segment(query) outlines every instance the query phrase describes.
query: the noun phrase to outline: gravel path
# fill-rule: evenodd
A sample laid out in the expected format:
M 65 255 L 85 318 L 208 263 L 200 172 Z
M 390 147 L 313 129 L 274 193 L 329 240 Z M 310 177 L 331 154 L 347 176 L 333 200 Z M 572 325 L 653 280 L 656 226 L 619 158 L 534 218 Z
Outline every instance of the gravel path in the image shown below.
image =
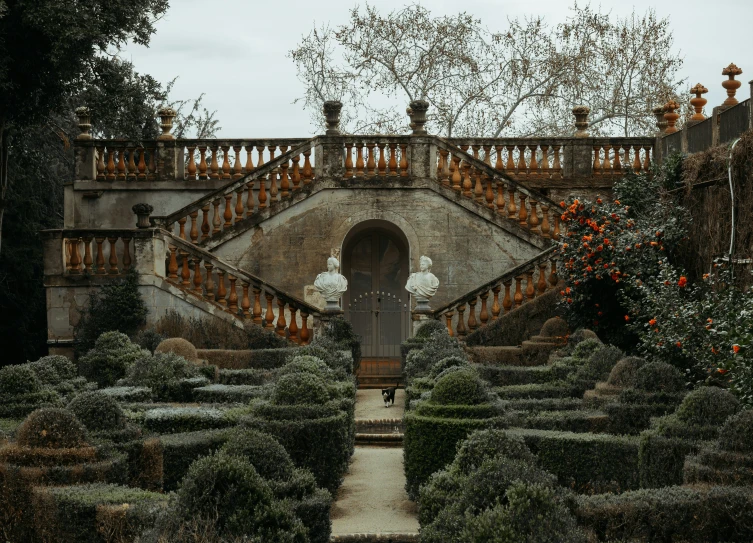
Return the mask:
M 357 389 L 355 416 L 356 420 L 400 419 L 403 418 L 405 394 L 403 389 L 396 390 L 395 403 L 387 408 L 385 408 L 380 389 Z

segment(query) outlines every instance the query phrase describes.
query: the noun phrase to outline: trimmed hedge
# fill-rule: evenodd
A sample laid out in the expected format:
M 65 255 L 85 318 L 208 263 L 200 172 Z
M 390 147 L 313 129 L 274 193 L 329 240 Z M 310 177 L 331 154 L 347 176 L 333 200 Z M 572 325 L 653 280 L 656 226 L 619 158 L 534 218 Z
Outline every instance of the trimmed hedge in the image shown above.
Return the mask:
M 505 427 L 506 423 L 504 419 L 499 417 L 483 419 L 450 419 L 435 417 L 429 417 L 411 413 L 405 416 L 404 449 L 404 460 L 406 480 L 406 489 L 410 497 L 415 500 L 418 496 L 420 486 L 426 482 L 432 474 L 448 465 L 455 457 L 457 444 L 463 440 L 475 430 Z
M 176 490 L 192 462 L 200 457 L 208 455 L 220 449 L 228 440 L 232 434 L 232 429 L 219 429 L 163 435 L 159 437 L 162 450 L 163 478 L 163 487 L 166 492 Z
M 25 417 L 35 410 L 44 407 L 62 407 L 63 402 L 58 393 L 50 389 L 44 388 L 37 392 L 22 394 L 10 395 L 0 394 L 0 417 L 7 418 L 16 418 Z
M 423 401 L 418 404 L 415 410 L 416 414 L 427 417 L 436 417 L 456 419 L 486 419 L 501 416 L 505 411 L 504 406 L 500 403 L 488 403 L 476 405 L 437 405 L 430 401 Z
M 404 370 L 405 374 L 410 378 L 420 377 L 427 374 L 433 364 L 446 358 L 455 356 L 466 357 L 457 339 L 449 336 L 446 332 L 439 331 L 433 333 L 430 338 L 426 341 L 421 349 L 413 350 L 407 355 Z
M 551 383 L 537 384 L 516 385 L 494 388 L 493 391 L 498 395 L 500 399 L 510 400 L 523 399 L 540 399 L 563 398 L 576 398 L 584 393 L 580 387 L 569 383 L 561 382 L 555 382 Z
M 143 424 L 146 429 L 159 433 L 178 433 L 223 428 L 234 424 L 222 410 L 208 407 L 166 407 L 148 410 L 144 415 Z
M 159 514 L 167 505 L 168 497 L 164 494 L 111 484 L 96 483 L 78 486 L 50 487 L 36 487 L 33 492 L 32 501 L 37 534 L 43 541 L 66 543 L 75 541 L 84 542 L 101 542 L 109 541 L 104 534 L 115 534 L 123 540 L 132 540 L 154 524 Z
M 475 367 L 481 378 L 487 381 L 493 386 L 497 386 L 501 387 L 515 385 L 548 383 L 560 379 L 564 376 L 555 372 L 552 366 L 500 366 L 482 365 Z
M 477 405 L 485 403 L 489 398 L 485 383 L 474 372 L 458 367 L 453 367 L 451 373 L 446 373 L 438 378 L 432 391 L 431 398 L 431 402 L 437 404 L 446 406 L 469 405 Z
M 144 387 L 118 386 L 120 387 L 111 387 L 99 389 L 100 393 L 111 397 L 120 402 L 128 403 L 133 402 L 148 402 L 152 401 L 152 389 Z
M 608 431 L 609 427 L 609 419 L 605 413 L 600 411 L 581 410 L 577 411 L 569 410 L 560 411 L 552 410 L 521 416 L 521 426 L 525 428 L 545 430 L 556 430 L 569 432 L 594 433 L 604 433 Z
M 576 411 L 584 408 L 584 403 L 582 399 L 578 398 L 552 398 L 530 399 L 525 398 L 523 399 L 513 399 L 505 400 L 502 402 L 506 410 L 523 411 L 534 413 L 544 411 Z
M 269 387 L 246 385 L 234 385 L 212 384 L 210 385 L 193 389 L 193 395 L 195 400 L 199 402 L 214 403 L 247 403 L 253 399 L 267 397 L 271 391 Z
M 582 493 L 607 492 L 622 492 L 639 488 L 638 461 L 639 442 L 637 438 L 604 434 L 585 434 L 556 431 L 521 429 L 508 429 L 509 435 L 522 437 L 531 451 L 537 455 L 543 468 L 557 476 L 561 485 Z
M 151 388 L 155 398 L 165 401 L 192 401 L 191 389 L 209 384 L 209 380 L 201 376 L 196 365 L 175 353 L 162 353 L 158 353 L 140 358 L 128 370 L 126 383 L 135 386 L 143 386 Z
M 273 370 L 253 369 L 243 369 L 237 370 L 227 369 L 223 369 L 219 371 L 219 376 L 218 380 L 219 384 L 230 385 L 253 385 L 257 386 L 269 383 L 274 380 L 276 374 Z
M 591 529 L 601 541 L 681 541 L 690 543 L 745 542 L 753 540 L 753 489 L 748 488 L 717 486 L 673 486 L 662 488 L 631 491 L 616 495 L 610 494 L 577 497 L 574 513 L 580 525 Z
M 151 355 L 148 351 L 131 342 L 127 335 L 116 331 L 106 332 L 99 336 L 94 344 L 94 347 L 78 360 L 79 373 L 88 379 L 96 382 L 101 387 L 112 386 L 120 379 L 124 377 L 129 369 L 137 360 Z

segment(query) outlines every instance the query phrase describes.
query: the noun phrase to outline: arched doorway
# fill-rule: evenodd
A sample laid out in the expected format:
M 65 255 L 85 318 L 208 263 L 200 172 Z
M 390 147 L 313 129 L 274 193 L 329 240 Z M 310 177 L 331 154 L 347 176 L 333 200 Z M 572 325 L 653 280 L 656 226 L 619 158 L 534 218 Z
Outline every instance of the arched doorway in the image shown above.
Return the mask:
M 396 364 L 399 372 L 400 344 L 407 338 L 410 327 L 410 294 L 404 289 L 409 273 L 409 252 L 407 238 L 397 227 L 385 221 L 369 220 L 357 225 L 345 238 L 342 253 L 342 272 L 348 280 L 348 289 L 344 298 L 345 317 L 350 321 L 361 340 L 362 360 L 362 371 L 372 365 L 372 371 L 382 373 Z

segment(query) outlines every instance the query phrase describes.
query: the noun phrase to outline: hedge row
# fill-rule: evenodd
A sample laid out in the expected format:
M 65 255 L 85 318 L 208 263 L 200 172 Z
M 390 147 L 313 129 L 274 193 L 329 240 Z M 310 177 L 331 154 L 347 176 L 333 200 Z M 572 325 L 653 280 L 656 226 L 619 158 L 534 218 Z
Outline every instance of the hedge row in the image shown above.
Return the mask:
M 194 399 L 198 402 L 215 403 L 247 403 L 253 399 L 267 397 L 271 391 L 269 387 L 250 385 L 236 385 L 212 384 L 207 386 L 197 388 L 193 390 Z
M 554 383 L 532 384 L 517 385 L 495 388 L 494 391 L 502 400 L 531 399 L 572 398 L 577 398 L 582 395 L 584 389 L 571 383 L 559 382 Z
M 176 433 L 223 428 L 233 425 L 233 421 L 227 416 L 224 410 L 206 407 L 162 407 L 147 411 L 144 415 L 143 424 L 146 429 L 162 434 Z
M 534 413 L 518 413 L 517 418 L 519 422 L 513 425 L 524 428 L 546 430 L 554 430 L 581 433 L 605 433 L 609 431 L 609 418 L 604 412 L 588 410 L 567 410 L 557 411 L 553 410 Z
M 252 368 L 250 369 L 223 369 L 219 371 L 218 383 L 228 385 L 262 385 L 270 382 L 274 380 L 275 372 L 272 370 L 258 369 Z
M 492 386 L 499 387 L 504 387 L 514 385 L 539 384 L 549 383 L 563 378 L 563 374 L 556 372 L 552 366 L 506 366 L 480 365 L 475 367 L 478 372 L 480 377 L 489 382 Z
M 221 448 L 230 437 L 232 430 L 228 429 L 208 430 L 164 435 L 159 437 L 162 450 L 163 476 L 163 485 L 164 491 L 173 491 L 177 489 L 192 462 L 200 457 L 208 455 Z

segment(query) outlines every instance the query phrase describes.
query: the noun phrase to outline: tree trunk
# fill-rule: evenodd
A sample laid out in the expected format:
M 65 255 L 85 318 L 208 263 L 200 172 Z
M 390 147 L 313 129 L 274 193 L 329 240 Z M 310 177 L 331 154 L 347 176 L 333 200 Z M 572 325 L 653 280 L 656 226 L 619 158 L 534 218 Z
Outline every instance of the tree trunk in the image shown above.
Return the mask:
M 8 165 L 9 147 L 8 143 L 9 135 L 4 120 L 0 122 L 0 256 L 2 253 L 2 244 L 3 222 L 8 187 L 9 183 L 8 172 Z

